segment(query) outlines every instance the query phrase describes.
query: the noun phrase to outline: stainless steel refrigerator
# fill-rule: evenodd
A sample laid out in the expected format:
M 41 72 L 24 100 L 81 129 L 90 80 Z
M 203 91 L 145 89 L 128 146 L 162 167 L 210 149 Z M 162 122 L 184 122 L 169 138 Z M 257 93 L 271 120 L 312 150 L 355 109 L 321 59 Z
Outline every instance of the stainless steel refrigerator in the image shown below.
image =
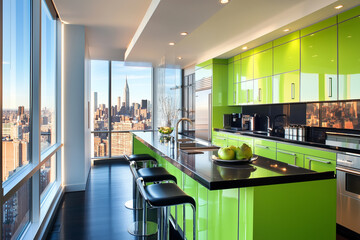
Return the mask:
M 211 87 L 212 79 L 210 78 L 204 79 L 196 82 L 195 103 L 195 137 L 208 141 L 211 141 L 211 120 L 212 98 Z

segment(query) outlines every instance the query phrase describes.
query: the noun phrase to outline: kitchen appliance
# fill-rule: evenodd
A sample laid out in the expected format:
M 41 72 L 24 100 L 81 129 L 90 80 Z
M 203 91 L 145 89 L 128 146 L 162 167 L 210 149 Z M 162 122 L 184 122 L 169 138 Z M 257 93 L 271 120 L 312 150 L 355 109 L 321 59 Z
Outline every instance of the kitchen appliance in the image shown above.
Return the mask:
M 242 114 L 240 113 L 232 113 L 231 116 L 231 129 L 238 130 L 242 130 Z
M 250 130 L 251 126 L 251 116 L 249 115 L 242 115 L 241 122 L 242 130 Z
M 360 234 L 360 179 L 360 155 L 351 153 L 337 153 L 337 165 L 336 169 L 337 171 L 337 223 L 359 234 Z
M 232 115 L 230 114 L 224 114 L 223 117 L 223 128 L 226 129 L 231 129 L 231 121 Z
M 211 90 L 212 86 L 212 78 L 204 78 L 195 82 L 195 125 L 195 137 L 208 141 L 211 141 L 211 120 L 212 98 L 212 94 Z

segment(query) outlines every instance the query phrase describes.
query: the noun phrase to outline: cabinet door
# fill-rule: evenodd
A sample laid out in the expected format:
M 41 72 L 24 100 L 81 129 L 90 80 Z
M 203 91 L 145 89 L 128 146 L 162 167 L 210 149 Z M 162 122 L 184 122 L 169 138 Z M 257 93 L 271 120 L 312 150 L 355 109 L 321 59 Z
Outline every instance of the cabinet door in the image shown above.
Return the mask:
M 304 167 L 304 155 L 302 154 L 297 153 L 289 151 L 285 151 L 280 149 L 277 149 L 277 156 L 276 160 L 289 164 L 294 165 L 301 167 Z
M 255 142 L 254 149 L 254 153 L 257 155 L 268 158 L 275 160 L 276 158 L 276 149 L 268 146 L 257 144 Z
M 273 53 L 274 57 L 274 75 L 287 72 L 298 70 L 300 69 L 300 41 L 301 40 L 297 39 L 287 43 L 274 47 Z
M 232 62 L 228 64 L 228 94 L 227 92 L 228 100 L 228 105 L 234 105 L 235 103 L 235 99 L 234 82 L 234 62 Z
M 253 80 L 248 81 L 242 82 L 237 83 L 238 94 L 237 97 L 237 101 L 236 103 L 241 105 L 242 104 L 248 104 L 253 103 Z
M 336 169 L 336 161 L 334 161 L 327 159 L 317 157 L 306 155 L 305 158 L 305 163 L 304 161 L 305 166 L 304 166 L 305 168 L 319 172 L 332 171 L 335 173 Z
M 301 88 L 300 92 L 301 94 L 300 101 L 320 101 L 337 100 L 337 26 L 333 26 L 306 36 L 301 39 Z
M 295 71 L 293 72 L 276 75 L 273 78 L 273 82 L 272 86 L 273 90 L 273 103 L 282 103 L 299 102 L 299 71 Z
M 215 145 L 221 147 L 226 147 L 227 145 L 227 139 L 225 137 L 219 136 L 214 136 L 212 140 L 213 145 Z
M 245 81 L 252 80 L 254 77 L 254 60 L 253 62 L 254 57 L 252 54 L 251 56 L 241 59 L 241 81 Z
M 254 55 L 254 79 L 266 77 L 272 75 L 273 63 L 273 49 L 269 49 L 262 52 L 255 54 Z
M 360 17 L 357 17 L 344 22 L 343 22 L 338 25 L 339 61 L 339 100 L 343 100 L 358 99 L 360 98 L 360 66 L 359 68 L 360 60 L 360 50 L 359 46 L 360 40 Z
M 263 78 L 254 80 L 254 90 L 253 94 L 254 96 L 254 103 L 257 104 L 267 104 L 272 103 L 272 77 L 267 77 Z
M 237 138 L 233 137 L 232 139 L 232 137 L 228 137 L 227 140 L 227 145 L 229 146 L 233 146 L 237 147 L 239 146 L 239 142 Z

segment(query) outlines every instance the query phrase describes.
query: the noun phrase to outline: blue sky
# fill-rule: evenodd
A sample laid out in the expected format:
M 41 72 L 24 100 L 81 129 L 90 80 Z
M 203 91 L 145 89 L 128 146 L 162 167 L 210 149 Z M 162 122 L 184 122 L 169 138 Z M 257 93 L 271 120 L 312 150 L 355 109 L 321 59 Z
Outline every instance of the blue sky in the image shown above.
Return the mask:
M 112 105 L 117 105 L 117 97 L 121 96 L 121 101 L 124 101 L 123 95 L 125 83 L 125 80 L 127 77 L 130 95 L 130 104 L 134 102 L 141 103 L 141 99 L 146 99 L 151 101 L 151 87 L 152 69 L 149 67 L 141 67 L 125 66 L 124 62 L 116 61 L 112 61 Z M 91 92 L 98 92 L 98 104 L 104 103 L 108 106 L 108 90 L 109 86 L 108 75 L 108 61 L 96 60 L 91 60 Z
M 3 3 L 3 17 L 4 21 L 3 28 L 3 109 L 17 109 L 18 106 L 25 106 L 25 109 L 29 110 L 30 86 L 30 25 L 31 21 L 30 14 L 31 7 L 30 6 L 31 1 L 27 0 L 5 0 Z M 56 28 L 55 21 L 51 19 L 46 5 L 42 1 L 42 10 L 43 14 L 42 19 L 42 70 L 41 74 L 42 80 L 42 107 L 53 108 L 55 104 L 55 39 L 56 35 L 55 30 Z

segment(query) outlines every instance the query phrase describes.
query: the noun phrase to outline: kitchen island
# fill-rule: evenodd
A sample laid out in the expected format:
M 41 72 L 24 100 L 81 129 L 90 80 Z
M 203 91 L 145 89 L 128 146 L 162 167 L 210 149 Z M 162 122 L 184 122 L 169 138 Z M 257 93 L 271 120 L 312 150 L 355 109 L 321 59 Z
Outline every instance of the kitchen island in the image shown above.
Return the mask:
M 243 240 L 262 239 L 335 239 L 336 217 L 336 180 L 333 172 L 316 172 L 290 165 L 271 159 L 260 157 L 250 164 L 227 164 L 214 162 L 212 159 L 213 151 L 205 151 L 201 154 L 189 154 L 178 150 L 169 143 L 163 142 L 159 133 L 155 132 L 134 132 L 133 150 L 134 154 L 147 153 L 155 157 L 164 168 L 177 177 L 178 184 L 185 192 L 193 197 L 197 204 L 197 239 L 239 239 Z M 187 239 L 191 239 L 192 225 L 192 219 L 191 208 L 186 207 L 185 212 L 186 235 Z M 178 207 L 178 221 L 180 229 L 183 229 L 183 209 Z M 175 212 L 173 207 L 170 214 L 175 218 Z

